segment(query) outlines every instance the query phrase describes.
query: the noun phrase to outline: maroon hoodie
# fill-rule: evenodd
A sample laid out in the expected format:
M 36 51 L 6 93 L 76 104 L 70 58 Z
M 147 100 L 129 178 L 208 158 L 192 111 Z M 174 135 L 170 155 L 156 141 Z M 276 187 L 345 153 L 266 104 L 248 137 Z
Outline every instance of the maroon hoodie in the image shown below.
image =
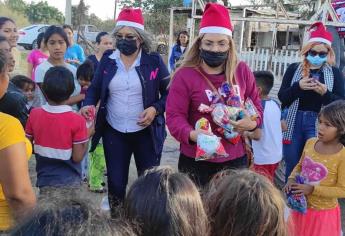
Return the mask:
M 212 104 L 207 95 L 212 94 L 212 89 L 198 71 L 190 67 L 186 67 L 178 70 L 174 76 L 173 81 L 169 90 L 166 107 L 166 117 L 167 125 L 172 136 L 176 138 L 181 144 L 180 149 L 183 154 L 191 158 L 195 158 L 196 150 L 196 144 L 189 140 L 189 134 L 194 128 L 196 121 L 202 117 L 204 117 L 210 121 L 213 133 L 214 131 L 219 137 L 220 135 L 215 132 L 218 126 L 213 122 L 210 114 L 203 114 L 198 111 L 198 108 L 201 103 L 208 105 Z M 241 98 L 245 101 L 248 97 L 252 100 L 259 113 L 260 117 L 262 117 L 262 110 L 261 101 L 257 89 L 254 76 L 249 67 L 243 62 L 239 62 L 235 73 L 235 77 L 240 88 Z M 245 149 L 242 141 L 234 145 L 222 138 L 222 143 L 230 157 L 224 158 L 219 158 L 208 161 L 212 162 L 223 162 L 241 157 L 245 154 Z M 203 72 L 217 89 L 219 88 L 224 81 L 226 81 L 225 74 L 217 75 L 210 75 L 203 71 Z M 262 118 L 258 118 L 256 122 L 261 126 Z

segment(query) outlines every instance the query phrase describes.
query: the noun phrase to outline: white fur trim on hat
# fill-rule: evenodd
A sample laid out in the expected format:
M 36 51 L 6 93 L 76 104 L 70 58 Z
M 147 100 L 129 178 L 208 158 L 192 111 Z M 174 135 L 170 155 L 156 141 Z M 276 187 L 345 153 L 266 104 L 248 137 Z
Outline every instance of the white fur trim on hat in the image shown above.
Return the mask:
M 137 28 L 143 30 L 144 30 L 144 25 L 130 21 L 118 21 L 116 24 L 116 26 L 127 26 Z
M 328 40 L 324 38 L 318 37 L 313 37 L 315 38 L 311 38 L 307 41 L 310 42 L 319 42 L 327 44 L 331 46 L 331 41 Z
M 199 35 L 205 33 L 216 33 L 228 35 L 232 37 L 232 31 L 229 29 L 224 27 L 212 26 L 207 26 L 209 27 L 204 27 L 200 29 L 199 34 Z

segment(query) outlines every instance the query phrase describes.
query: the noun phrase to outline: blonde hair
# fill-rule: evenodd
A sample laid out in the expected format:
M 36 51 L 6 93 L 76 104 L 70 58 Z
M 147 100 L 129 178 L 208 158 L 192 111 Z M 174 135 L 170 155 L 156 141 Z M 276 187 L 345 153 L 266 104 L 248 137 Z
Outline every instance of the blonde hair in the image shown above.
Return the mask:
M 183 59 L 179 64 L 180 64 L 179 68 L 177 69 L 175 73 L 181 68 L 186 67 L 197 67 L 201 65 L 202 61 L 201 57 L 200 56 L 200 51 L 201 41 L 203 38 L 205 34 L 200 34 L 194 41 L 191 47 L 187 52 Z M 230 36 L 228 37 L 229 41 L 229 50 L 228 57 L 225 64 L 224 65 L 224 69 L 227 82 L 231 84 L 236 84 L 235 71 L 237 66 L 238 60 L 235 45 L 233 40 Z M 173 73 L 172 78 L 175 77 Z
M 302 77 L 305 78 L 309 78 L 311 65 L 306 58 L 308 53 L 314 46 L 319 45 L 324 45 L 328 50 L 327 60 L 327 64 L 332 65 L 330 66 L 335 65 L 335 54 L 332 48 L 327 44 L 326 44 L 319 42 L 312 42 L 308 43 L 302 47 L 300 54 L 303 59 L 302 64 Z
M 266 177 L 260 175 L 248 170 L 238 170 L 236 171 L 227 171 L 224 174 L 212 179 L 205 200 L 211 225 L 211 235 L 216 236 L 240 236 L 244 235 L 249 236 L 258 236 L 271 235 L 288 236 L 288 227 L 284 217 L 285 202 L 281 194 Z

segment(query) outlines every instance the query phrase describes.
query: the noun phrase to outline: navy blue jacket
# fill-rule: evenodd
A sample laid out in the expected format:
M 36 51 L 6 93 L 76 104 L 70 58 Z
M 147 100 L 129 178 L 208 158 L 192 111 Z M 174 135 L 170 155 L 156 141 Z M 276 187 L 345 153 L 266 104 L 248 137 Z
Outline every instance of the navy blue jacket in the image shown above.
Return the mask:
M 171 70 L 175 70 L 175 64 L 181 57 L 185 52 L 187 48 L 185 48 L 182 52 L 180 44 L 179 46 L 177 43 L 172 49 L 171 55 L 169 60 L 170 68 Z
M 135 68 L 139 76 L 142 87 L 144 109 L 153 106 L 157 110 L 158 114 L 149 127 L 154 145 L 156 154 L 160 154 L 163 148 L 163 144 L 166 137 L 165 122 L 164 116 L 166 99 L 168 94 L 167 88 L 170 80 L 169 73 L 160 55 L 156 53 L 149 54 L 142 52 L 140 63 L 140 65 Z M 96 105 L 100 99 L 100 105 L 96 120 L 96 132 L 93 138 L 90 151 L 93 151 L 98 143 L 102 135 L 107 122 L 106 117 L 107 113 L 106 106 L 109 94 L 109 84 L 116 73 L 117 69 L 116 60 L 108 57 L 113 53 L 113 50 L 107 50 L 104 54 L 99 64 L 94 77 L 86 95 L 83 105 Z

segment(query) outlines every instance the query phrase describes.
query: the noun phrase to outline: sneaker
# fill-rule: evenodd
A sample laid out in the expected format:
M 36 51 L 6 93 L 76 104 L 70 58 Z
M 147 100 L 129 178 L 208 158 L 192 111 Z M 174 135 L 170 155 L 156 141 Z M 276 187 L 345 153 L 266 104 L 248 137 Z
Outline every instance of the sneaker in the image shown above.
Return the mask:
M 89 191 L 91 192 L 98 193 L 105 193 L 107 191 L 106 188 L 102 187 L 98 188 L 93 188 L 89 187 Z

